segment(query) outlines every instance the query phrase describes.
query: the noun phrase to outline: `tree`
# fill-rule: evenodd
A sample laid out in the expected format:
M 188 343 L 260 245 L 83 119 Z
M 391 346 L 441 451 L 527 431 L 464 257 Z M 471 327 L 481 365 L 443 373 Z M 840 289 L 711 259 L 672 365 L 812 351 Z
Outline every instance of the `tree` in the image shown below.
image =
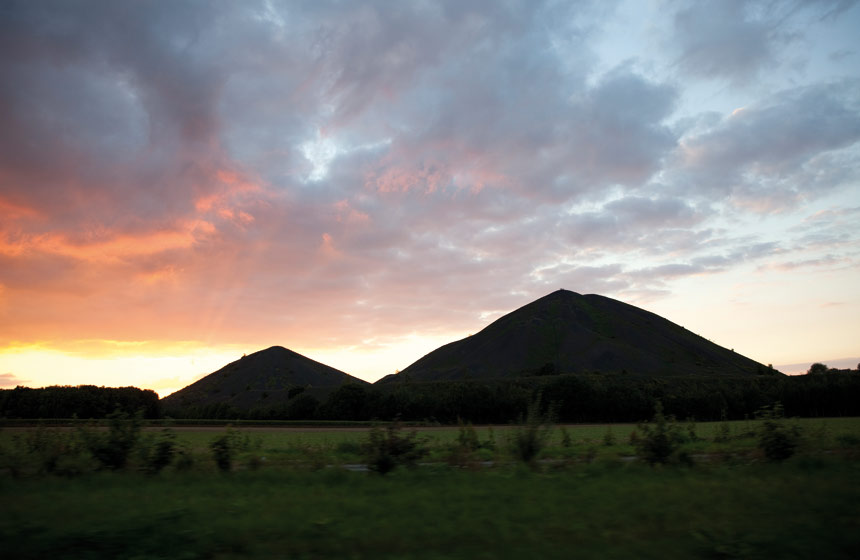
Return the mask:
M 311 394 L 303 393 L 290 400 L 286 407 L 286 418 L 292 420 L 310 420 L 315 418 L 316 412 L 320 404 L 318 399 Z
M 809 375 L 818 375 L 827 373 L 829 369 L 828 366 L 822 363 L 813 363 L 810 367 L 807 373 Z
M 367 420 L 366 403 L 368 399 L 368 391 L 362 386 L 350 383 L 342 385 L 330 395 L 324 406 L 324 416 L 326 419 L 341 420 Z

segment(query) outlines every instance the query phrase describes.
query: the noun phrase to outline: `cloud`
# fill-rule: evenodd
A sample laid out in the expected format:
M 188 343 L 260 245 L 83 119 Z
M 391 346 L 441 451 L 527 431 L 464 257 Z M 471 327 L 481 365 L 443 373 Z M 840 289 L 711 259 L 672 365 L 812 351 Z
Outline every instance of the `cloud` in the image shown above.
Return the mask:
M 856 180 L 856 150 L 850 149 L 860 141 L 860 117 L 855 81 L 847 81 L 834 84 L 803 87 L 781 92 L 766 102 L 757 103 L 737 110 L 707 130 L 693 133 L 681 139 L 674 163 L 667 171 L 666 177 L 673 181 L 676 189 L 713 198 L 731 197 L 736 205 L 755 212 L 770 212 L 784 209 Z
M 11 373 L 2 373 L 0 376 L 0 387 L 14 387 L 25 384 L 29 381 L 25 379 L 22 379 Z
M 681 69 L 687 73 L 708 78 L 728 78 L 735 81 L 745 82 L 755 77 L 760 67 L 774 63 L 775 54 L 773 43 L 777 37 L 776 25 L 764 18 L 755 17 L 746 3 L 737 0 L 710 4 L 695 3 L 675 13 L 675 30 L 681 51 L 678 63 Z
M 838 258 L 832 255 L 828 255 L 824 257 L 797 261 L 787 261 L 772 265 L 767 268 L 773 268 L 784 271 L 791 271 L 803 268 L 832 268 L 835 266 L 846 263 L 846 259 Z
M 357 341 L 471 329 L 487 310 L 511 309 L 556 288 L 647 298 L 669 295 L 674 281 L 697 274 L 718 274 L 738 266 L 820 258 L 791 252 L 842 243 L 846 254 L 856 241 L 846 218 L 805 222 L 791 237 L 758 231 L 750 223 L 848 189 L 856 183 L 860 130 L 856 77 L 793 85 L 782 82 L 776 95 L 743 89 L 744 108 L 729 116 L 710 109 L 688 114 L 689 74 L 746 84 L 780 61 L 777 47 L 792 38 L 796 22 L 839 7 L 831 3 L 787 9 L 728 3 L 708 7 L 680 4 L 677 18 L 680 75 L 668 76 L 637 60 L 604 64 L 593 45 L 618 14 L 601 2 L 280 3 L 261 1 L 235 3 L 17 2 L 0 21 L 0 213 L 1 341 L 82 339 L 161 340 L 300 345 L 356 345 Z M 790 25 L 773 23 L 788 11 Z
M 788 45 L 801 41 L 809 27 L 834 18 L 848 10 L 856 3 L 852 0 L 825 0 L 813 2 L 794 1 L 777 3 L 754 0 L 729 0 L 715 3 L 683 2 L 674 15 L 673 28 L 673 45 L 679 53 L 676 64 L 684 74 L 699 78 L 725 80 L 736 85 L 749 85 L 762 73 L 774 70 L 785 63 L 783 52 Z

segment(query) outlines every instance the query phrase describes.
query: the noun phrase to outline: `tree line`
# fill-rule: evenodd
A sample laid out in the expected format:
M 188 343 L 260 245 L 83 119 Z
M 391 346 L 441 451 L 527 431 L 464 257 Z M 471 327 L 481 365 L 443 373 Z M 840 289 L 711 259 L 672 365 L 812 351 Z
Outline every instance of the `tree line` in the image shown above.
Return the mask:
M 376 385 L 345 384 L 327 394 L 309 391 L 291 391 L 289 401 L 242 410 L 225 403 L 181 406 L 165 409 L 154 391 L 132 387 L 56 386 L 37 389 L 22 387 L 0 391 L 0 418 L 104 418 L 118 410 L 131 415 L 141 410 L 144 418 L 153 419 L 167 416 L 179 419 L 323 420 L 344 421 L 390 420 L 421 421 L 449 424 L 465 421 L 476 423 L 507 423 L 517 420 L 538 396 L 546 409 L 552 408 L 558 422 L 638 422 L 651 417 L 655 402 L 660 401 L 667 415 L 704 421 L 750 417 L 763 407 L 782 402 L 786 415 L 803 417 L 860 416 L 860 372 L 849 370 L 840 374 L 831 369 L 828 375 L 763 376 L 736 378 L 670 377 L 648 377 L 619 374 L 576 374 L 479 381 L 417 383 L 405 382 Z
M 40 419 L 64 419 L 76 417 L 83 419 L 102 419 L 118 410 L 128 414 L 135 414 L 141 410 L 145 418 L 152 419 L 161 417 L 161 409 L 158 395 L 154 391 L 141 389 L 134 387 L 99 387 L 91 385 L 79 386 L 53 386 L 42 388 L 17 387 L 13 389 L 0 390 L 0 418 Z
M 738 378 L 664 377 L 644 377 L 629 375 L 583 374 L 482 381 L 415 383 L 409 382 L 367 386 L 347 383 L 323 398 L 304 392 L 298 392 L 286 402 L 247 409 L 238 409 L 226 403 L 184 406 L 165 410 L 165 414 L 175 418 L 286 420 L 386 420 L 423 421 L 451 424 L 466 420 L 475 423 L 507 423 L 517 420 L 539 395 L 545 409 L 551 408 L 558 422 L 639 422 L 652 417 L 655 402 L 661 402 L 666 415 L 703 421 L 752 417 L 760 409 L 781 402 L 787 415 L 803 417 L 860 416 L 860 374 L 846 375 L 764 376 Z

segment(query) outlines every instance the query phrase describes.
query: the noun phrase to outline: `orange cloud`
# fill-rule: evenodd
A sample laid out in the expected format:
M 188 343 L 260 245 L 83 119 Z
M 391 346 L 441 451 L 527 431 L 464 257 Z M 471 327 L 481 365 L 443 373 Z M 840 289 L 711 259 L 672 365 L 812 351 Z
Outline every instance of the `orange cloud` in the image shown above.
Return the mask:
M 2 214 L 6 220 L 17 220 L 23 218 L 33 218 L 41 216 L 41 213 L 36 209 L 31 207 L 19 205 L 0 197 L 0 214 Z
M 144 273 L 138 275 L 138 279 L 147 285 L 152 285 L 175 280 L 180 272 L 175 266 L 169 266 L 158 270 Z
M 322 233 L 322 244 L 321 251 L 324 256 L 329 257 L 335 257 L 340 255 L 340 252 L 335 248 L 332 237 L 329 233 Z
M 242 177 L 238 172 L 227 170 L 217 170 L 214 175 L 219 185 L 215 192 L 197 198 L 195 202 L 195 208 L 201 215 L 213 212 L 221 219 L 231 222 L 243 228 L 254 222 L 256 218 L 248 212 L 239 209 L 233 200 L 241 195 L 260 192 L 264 190 L 260 183 Z
M 54 233 L 19 236 L 13 239 L 8 234 L 0 238 L 0 254 L 16 257 L 26 253 L 44 253 L 68 257 L 89 262 L 113 262 L 133 257 L 157 254 L 166 250 L 188 248 L 194 245 L 200 238 L 217 232 L 215 226 L 206 220 L 189 220 L 179 224 L 176 229 L 150 232 L 139 234 L 123 234 L 113 235 L 109 232 L 98 234 L 104 238 L 90 242 L 72 241 L 67 235 Z
M 201 212 L 207 212 L 215 208 L 221 207 L 231 197 L 237 194 L 243 193 L 258 192 L 262 190 L 262 186 L 257 182 L 244 178 L 237 172 L 229 170 L 217 170 L 214 174 L 215 178 L 222 188 L 213 193 L 199 197 L 195 202 L 195 208 Z
M 337 213 L 336 220 L 341 223 L 352 224 L 362 224 L 370 222 L 369 214 L 353 209 L 348 200 L 344 199 L 339 201 L 334 204 L 335 209 Z

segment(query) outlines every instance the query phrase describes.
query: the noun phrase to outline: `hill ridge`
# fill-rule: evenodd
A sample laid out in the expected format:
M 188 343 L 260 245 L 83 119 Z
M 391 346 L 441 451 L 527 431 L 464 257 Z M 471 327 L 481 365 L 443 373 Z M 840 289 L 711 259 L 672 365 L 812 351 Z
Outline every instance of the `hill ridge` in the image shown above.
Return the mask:
M 167 406 L 201 406 L 216 403 L 224 403 L 241 408 L 264 404 L 269 405 L 287 401 L 294 393 L 310 389 L 328 389 L 348 383 L 367 384 L 367 382 L 284 347 L 277 345 L 243 356 L 161 400 Z
M 475 334 L 446 344 L 424 356 L 397 374 L 387 376 L 376 382 L 387 383 L 402 379 L 422 381 L 511 377 L 521 375 L 602 371 L 655 375 L 747 375 L 772 371 L 761 364 L 714 343 L 650 311 L 598 294 L 581 294 L 561 288 L 500 317 Z

